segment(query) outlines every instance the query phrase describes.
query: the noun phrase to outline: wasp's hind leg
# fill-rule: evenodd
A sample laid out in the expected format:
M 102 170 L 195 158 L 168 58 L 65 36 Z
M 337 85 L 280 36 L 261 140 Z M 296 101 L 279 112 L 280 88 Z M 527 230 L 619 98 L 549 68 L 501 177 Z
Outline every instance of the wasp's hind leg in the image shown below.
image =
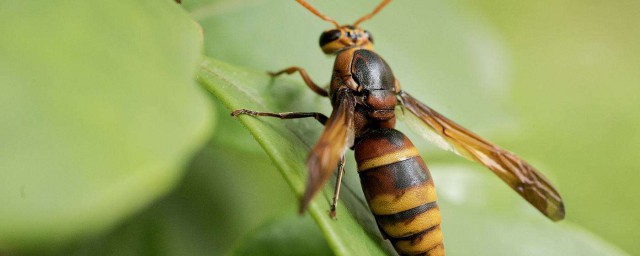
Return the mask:
M 327 97 L 328 96 L 328 92 L 314 83 L 304 69 L 300 67 L 294 66 L 281 70 L 277 72 L 269 72 L 267 73 L 273 77 L 275 77 L 285 73 L 287 74 L 291 74 L 295 72 L 299 72 L 305 83 L 310 89 L 321 96 Z
M 280 113 L 264 112 L 260 112 L 251 110 L 243 109 L 239 109 L 232 112 L 231 116 L 245 115 L 256 116 L 263 116 L 276 117 L 282 119 L 290 119 L 307 118 L 312 117 L 324 125 L 328 121 L 328 117 L 321 113 L 315 112 L 284 112 Z
M 332 219 L 336 219 L 336 209 L 338 201 L 341 185 L 341 181 L 344 174 L 345 160 L 344 154 L 339 161 L 338 166 L 338 171 L 337 175 L 336 182 L 333 199 L 330 210 L 329 214 Z

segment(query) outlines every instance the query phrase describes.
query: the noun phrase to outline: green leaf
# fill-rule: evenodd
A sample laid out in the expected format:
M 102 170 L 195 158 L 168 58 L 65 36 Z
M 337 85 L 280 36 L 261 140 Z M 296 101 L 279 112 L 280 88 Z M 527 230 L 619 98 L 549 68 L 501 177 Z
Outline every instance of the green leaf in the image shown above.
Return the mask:
M 0 202 L 0 250 L 33 249 L 46 245 L 54 245 L 108 228 L 170 190 L 181 176 L 184 164 L 211 132 L 211 106 L 192 78 L 200 58 L 201 39 L 198 26 L 172 1 L 102 1 L 1 1 L 0 6 L 0 75 Z
M 198 76 L 200 82 L 204 85 L 230 109 L 249 108 L 247 109 L 278 111 L 303 105 L 320 105 L 320 100 L 324 100 L 305 93 L 303 85 L 287 83 L 281 80 L 273 81 L 265 72 L 253 72 L 238 68 L 213 60 L 203 62 Z M 239 118 L 269 155 L 276 164 L 284 178 L 298 197 L 303 193 L 305 181 L 305 160 L 311 144 L 321 127 L 315 120 L 293 120 L 286 122 L 270 119 L 259 119 L 243 116 Z M 338 208 L 338 221 L 331 219 L 328 214 L 327 202 L 329 201 L 331 190 L 327 188 L 324 195 L 318 196 L 310 205 L 308 212 L 318 224 L 327 239 L 330 246 L 337 255 L 385 255 L 384 250 L 381 246 L 381 239 L 370 237 L 362 228 L 349 212 L 342 208 Z
M 299 216 L 290 216 L 275 219 L 265 223 L 247 238 L 243 240 L 242 244 L 234 250 L 232 254 L 237 256 L 248 255 L 256 256 L 261 255 L 269 256 L 272 255 L 291 256 L 302 255 L 316 256 L 327 255 L 333 255 L 317 227 L 310 217 L 306 216 L 303 218 Z
M 438 190 L 443 217 L 446 249 L 453 255 L 476 255 L 479 251 L 486 255 L 627 255 L 620 250 L 568 221 L 553 223 L 540 214 L 488 171 L 478 172 L 464 165 L 439 165 L 431 166 Z M 199 79 L 229 110 L 243 108 L 276 112 L 298 110 L 314 110 L 322 99 L 327 106 L 327 100 L 315 96 L 299 83 L 291 83 L 284 79 L 272 79 L 264 73 L 239 68 L 214 60 L 208 60 L 202 63 Z M 309 212 L 319 226 L 336 255 L 380 255 L 391 251 L 389 242 L 382 240 L 371 215 L 367 211 L 352 162 L 345 178 L 345 189 L 342 195 L 343 203 L 350 211 L 344 211 L 345 206 L 338 209 L 338 220 L 331 220 L 327 214 L 332 187 L 328 184 L 323 194 L 313 201 Z M 238 119 L 243 123 L 270 156 L 298 197 L 303 193 L 305 172 L 305 158 L 320 129 L 315 120 L 283 120 L 242 116 Z

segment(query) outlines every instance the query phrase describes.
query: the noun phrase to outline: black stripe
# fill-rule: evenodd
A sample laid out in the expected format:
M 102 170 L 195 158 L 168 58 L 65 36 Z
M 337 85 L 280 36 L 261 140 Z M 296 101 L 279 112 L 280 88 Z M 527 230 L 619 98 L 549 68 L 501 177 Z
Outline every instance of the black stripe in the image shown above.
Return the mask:
M 424 170 L 418 161 L 421 156 L 417 156 L 393 164 L 390 166 L 393 170 L 393 176 L 395 180 L 395 188 L 399 189 L 403 189 L 411 187 L 422 184 L 429 180 L 430 176 L 427 172 L 427 170 Z
M 415 240 L 428 233 L 435 230 L 436 229 L 441 225 L 439 224 L 424 230 L 412 235 L 404 237 L 399 238 L 395 238 L 391 237 L 389 240 L 393 243 L 395 243 L 399 241 L 411 241 Z
M 377 215 L 375 216 L 378 221 L 385 223 L 396 223 L 406 221 L 414 218 L 418 215 L 428 211 L 436 207 L 437 207 L 437 202 L 436 201 L 421 205 L 411 209 L 400 212 L 395 214 L 387 215 Z
M 364 171 L 360 171 L 359 175 L 361 179 L 365 180 L 372 176 L 376 172 L 383 172 L 385 176 L 387 175 L 393 179 L 395 189 L 405 189 L 420 185 L 430 180 L 430 173 L 422 167 L 418 161 L 421 156 L 416 156 L 397 162 L 369 169 Z

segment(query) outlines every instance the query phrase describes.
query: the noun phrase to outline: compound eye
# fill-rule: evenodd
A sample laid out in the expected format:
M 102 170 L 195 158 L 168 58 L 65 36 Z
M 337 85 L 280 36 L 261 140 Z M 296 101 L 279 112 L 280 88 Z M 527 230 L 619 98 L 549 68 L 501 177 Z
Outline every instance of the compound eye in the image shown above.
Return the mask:
M 319 43 L 321 47 L 340 38 L 341 34 L 341 31 L 336 29 L 332 30 L 326 31 L 322 33 L 320 38 Z
M 365 35 L 372 44 L 374 41 L 372 36 L 370 32 L 366 30 L 364 32 Z

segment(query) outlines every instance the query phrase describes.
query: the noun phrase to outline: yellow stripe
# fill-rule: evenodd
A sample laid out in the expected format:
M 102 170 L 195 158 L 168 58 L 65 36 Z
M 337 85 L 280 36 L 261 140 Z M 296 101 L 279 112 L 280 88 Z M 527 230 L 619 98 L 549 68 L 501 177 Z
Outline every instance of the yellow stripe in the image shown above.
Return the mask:
M 404 241 L 406 240 L 397 241 L 395 244 L 398 250 L 404 253 L 411 255 L 422 253 L 429 251 L 429 255 L 444 255 L 443 237 L 442 232 L 440 226 L 426 233 L 422 236 L 414 241 Z
M 390 164 L 405 160 L 419 155 L 418 151 L 414 146 L 409 148 L 392 152 L 387 154 L 370 159 L 366 160 L 358 165 L 358 171 L 364 171 L 373 168 Z
M 439 209 L 436 207 L 418 215 L 413 219 L 409 222 L 381 223 L 382 228 L 389 236 L 397 238 L 404 237 L 415 234 L 419 232 L 435 226 L 441 224 L 441 217 Z
M 417 207 L 418 206 L 437 201 L 437 196 L 432 182 L 428 182 L 419 186 L 408 189 L 401 194 L 397 196 L 393 194 L 380 194 L 369 200 L 369 202 L 372 212 L 377 215 L 387 215 L 394 214 Z

